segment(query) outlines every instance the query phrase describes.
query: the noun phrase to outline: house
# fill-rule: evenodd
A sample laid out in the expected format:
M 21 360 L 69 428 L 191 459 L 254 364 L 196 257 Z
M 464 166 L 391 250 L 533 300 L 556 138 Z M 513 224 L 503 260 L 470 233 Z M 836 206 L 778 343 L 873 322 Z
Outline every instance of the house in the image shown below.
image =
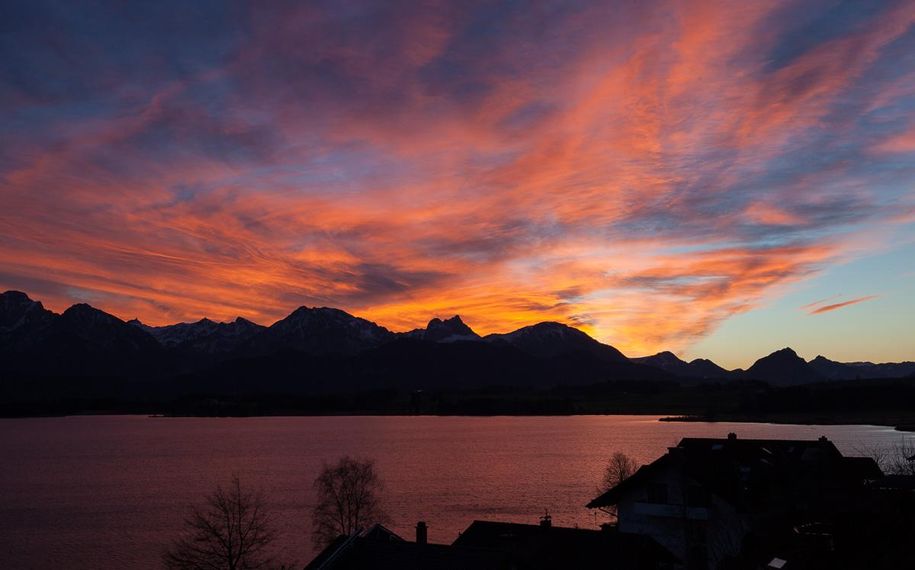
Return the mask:
M 422 538 L 425 532 L 418 530 L 418 540 L 414 542 L 408 541 L 382 525 L 378 524 L 352 536 L 341 536 L 328 546 L 311 562 L 306 566 L 304 570 L 350 570 L 370 568 L 378 570 L 395 569 L 401 570 L 418 569 L 461 570 L 468 568 L 477 568 L 481 570 L 494 570 L 501 568 L 498 553 L 486 550 L 466 549 L 455 549 L 449 545 L 429 544 Z
M 610 526 L 600 529 L 588 529 L 561 527 L 553 527 L 548 515 L 537 525 L 486 521 L 474 521 L 452 544 L 457 548 L 487 549 L 503 553 L 504 568 L 531 569 L 601 568 L 642 570 L 671 568 L 678 560 L 649 536 L 623 533 Z
M 357 535 L 339 538 L 322 552 L 307 566 L 305 570 L 338 570 L 362 568 L 408 570 L 412 569 L 555 570 L 575 568 L 605 568 L 609 570 L 665 570 L 673 567 L 676 559 L 648 536 L 628 535 L 609 528 L 602 530 L 554 527 L 547 515 L 536 525 L 475 520 L 451 545 L 430 544 L 426 541 L 427 531 L 425 523 L 418 523 L 416 542 L 408 541 L 381 525 L 376 525 Z
M 825 436 L 813 441 L 744 439 L 730 433 L 726 439 L 684 438 L 664 455 L 588 504 L 588 508 L 617 507 L 619 532 L 650 536 L 680 559 L 688 569 L 711 569 L 746 556 L 762 556 L 775 545 L 797 540 L 794 529 L 834 519 L 861 507 L 866 501 L 867 482 L 880 478 L 882 474 L 876 463 L 870 458 L 845 457 Z

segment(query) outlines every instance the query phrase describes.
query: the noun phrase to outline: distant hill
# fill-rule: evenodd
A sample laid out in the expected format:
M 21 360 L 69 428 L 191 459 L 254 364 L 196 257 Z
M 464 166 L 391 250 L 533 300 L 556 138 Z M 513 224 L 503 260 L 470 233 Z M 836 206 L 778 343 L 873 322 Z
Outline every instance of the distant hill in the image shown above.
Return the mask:
M 844 363 L 833 361 L 821 355 L 819 355 L 808 363 L 824 378 L 834 380 L 872 379 L 877 378 L 903 378 L 915 374 L 915 362 L 885 363 L 876 364 L 871 362 L 852 362 Z
M 740 373 L 737 371 L 730 371 L 720 366 L 711 360 L 703 358 L 697 358 L 689 362 L 690 367 L 697 377 L 705 379 L 728 378 L 732 378 Z
M 603 361 L 625 363 L 630 361 L 620 351 L 613 347 L 599 342 L 582 331 L 560 323 L 552 322 L 543 322 L 530 326 L 524 327 L 509 333 L 488 335 L 483 339 L 489 343 L 511 345 L 531 355 L 539 357 L 550 357 L 579 354 L 588 354 Z
M 820 381 L 824 379 L 816 370 L 790 348 L 784 348 L 756 361 L 744 374 L 746 378 L 764 381 L 776 386 L 804 384 Z
M 354 316 L 336 308 L 310 308 L 302 306 L 288 316 L 256 334 L 245 347 L 245 352 L 255 354 L 268 354 L 286 350 L 290 350 L 312 355 L 332 354 L 337 355 L 353 355 L 368 349 L 377 347 L 394 339 L 395 335 L 387 329 L 367 320 Z
M 861 378 L 898 378 L 910 376 L 915 374 L 915 362 L 909 361 L 903 361 L 905 362 L 893 363 L 852 362 L 846 364 L 862 371 Z
M 822 377 L 834 380 L 851 380 L 860 378 L 860 370 L 848 365 L 830 360 L 820 355 L 819 355 L 807 363 Z
M 668 350 L 653 355 L 630 359 L 634 362 L 654 367 L 679 377 L 701 379 L 726 379 L 734 376 L 731 372 L 719 366 L 710 360 L 698 358 L 687 363 Z

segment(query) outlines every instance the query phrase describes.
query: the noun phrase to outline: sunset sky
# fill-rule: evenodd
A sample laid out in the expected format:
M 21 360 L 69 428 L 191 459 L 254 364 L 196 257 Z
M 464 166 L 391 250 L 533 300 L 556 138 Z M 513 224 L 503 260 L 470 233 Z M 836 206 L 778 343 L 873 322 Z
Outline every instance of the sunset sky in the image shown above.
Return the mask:
M 151 324 L 242 316 L 268 325 L 300 305 L 338 307 L 398 331 L 458 313 L 479 333 L 500 332 L 548 319 L 572 324 L 634 357 L 669 348 L 686 358 L 709 357 L 728 367 L 745 366 L 770 351 L 790 345 L 808 359 L 820 353 L 837 360 L 915 361 L 915 3 L 800 0 L 793 2 L 349 2 L 62 2 L 3 2 L 0 24 L 0 290 L 18 288 L 57 312 L 78 301 Z

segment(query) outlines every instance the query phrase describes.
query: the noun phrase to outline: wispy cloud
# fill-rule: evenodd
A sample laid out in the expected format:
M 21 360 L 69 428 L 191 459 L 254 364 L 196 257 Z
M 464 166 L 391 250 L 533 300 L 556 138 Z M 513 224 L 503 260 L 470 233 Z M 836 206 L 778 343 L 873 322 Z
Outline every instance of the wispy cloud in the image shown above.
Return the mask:
M 818 306 L 805 305 L 805 308 L 810 315 L 815 315 L 837 310 L 849 306 L 871 300 L 877 298 L 876 294 L 852 299 L 847 301 Z
M 852 254 L 848 244 L 875 227 L 912 221 L 899 215 L 915 174 L 905 168 L 910 134 L 889 129 L 912 115 L 915 73 L 907 54 L 915 50 L 915 4 L 889 1 L 864 10 L 828 10 L 812 20 L 807 3 L 657 2 L 634 3 L 583 2 L 536 7 L 506 3 L 353 2 L 224 9 L 204 14 L 182 2 L 158 2 L 139 15 L 113 6 L 87 10 L 36 1 L 9 10 L 0 76 L 0 179 L 0 288 L 41 283 L 48 305 L 61 309 L 80 291 L 106 296 L 105 306 L 120 315 L 158 323 L 209 316 L 273 321 L 298 304 L 335 305 L 405 330 L 435 315 L 459 313 L 483 333 L 549 319 L 575 323 L 635 354 L 686 347 L 732 316 L 753 309 L 798 280 L 806 279 Z

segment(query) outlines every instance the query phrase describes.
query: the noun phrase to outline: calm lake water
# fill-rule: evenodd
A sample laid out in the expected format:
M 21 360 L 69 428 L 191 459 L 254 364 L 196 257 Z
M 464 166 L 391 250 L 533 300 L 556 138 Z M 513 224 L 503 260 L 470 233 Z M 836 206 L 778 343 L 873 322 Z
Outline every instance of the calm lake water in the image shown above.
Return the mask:
M 548 508 L 556 525 L 591 527 L 602 521 L 582 506 L 593 497 L 606 459 L 619 449 L 643 463 L 651 461 L 684 436 L 724 437 L 730 430 L 746 438 L 814 438 L 825 434 L 846 453 L 899 443 L 906 435 L 888 428 L 871 426 L 810 426 L 721 423 L 666 423 L 647 416 L 505 417 L 297 417 L 275 418 L 150 418 L 133 415 L 0 420 L 0 565 L 4 568 L 157 568 L 162 547 L 179 531 L 185 509 L 237 472 L 243 484 L 263 489 L 282 535 L 277 552 L 283 560 L 303 564 L 310 560 L 309 509 L 313 499 L 311 484 L 323 464 L 346 454 L 375 458 L 386 485 L 385 501 L 395 530 L 410 537 L 416 520 L 428 521 L 431 542 L 451 542 L 474 518 L 533 523 Z

